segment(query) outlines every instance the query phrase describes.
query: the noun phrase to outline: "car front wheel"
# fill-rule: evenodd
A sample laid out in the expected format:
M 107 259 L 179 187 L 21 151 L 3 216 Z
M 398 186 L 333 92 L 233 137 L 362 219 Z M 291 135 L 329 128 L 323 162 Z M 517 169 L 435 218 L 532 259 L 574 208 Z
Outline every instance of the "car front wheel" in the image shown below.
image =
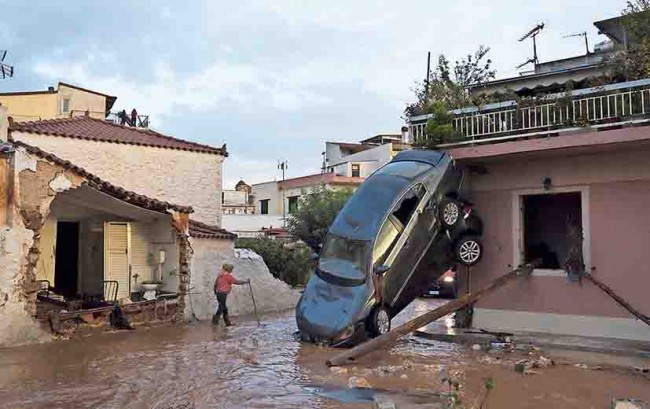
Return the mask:
M 372 311 L 370 319 L 370 331 L 372 336 L 374 337 L 385 334 L 390 331 L 391 326 L 389 313 L 387 309 L 381 306 L 378 306 Z
M 483 247 L 479 238 L 475 236 L 466 236 L 457 241 L 454 250 L 456 259 L 465 266 L 472 266 L 478 263 L 482 257 L 483 253 Z

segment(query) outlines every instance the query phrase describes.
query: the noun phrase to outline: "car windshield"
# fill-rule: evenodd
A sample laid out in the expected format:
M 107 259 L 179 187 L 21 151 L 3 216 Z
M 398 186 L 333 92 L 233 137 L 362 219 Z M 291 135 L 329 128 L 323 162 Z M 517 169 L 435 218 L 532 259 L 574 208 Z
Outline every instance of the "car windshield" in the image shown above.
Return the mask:
M 370 242 L 366 241 L 349 239 L 336 235 L 330 234 L 325 242 L 319 258 L 319 269 L 332 276 L 345 279 L 360 280 L 365 280 L 366 272 L 369 256 Z
M 414 179 L 433 168 L 433 166 L 427 163 L 412 161 L 400 161 L 390 163 L 379 169 L 375 174 L 382 175 L 380 174 L 398 176 L 410 179 Z

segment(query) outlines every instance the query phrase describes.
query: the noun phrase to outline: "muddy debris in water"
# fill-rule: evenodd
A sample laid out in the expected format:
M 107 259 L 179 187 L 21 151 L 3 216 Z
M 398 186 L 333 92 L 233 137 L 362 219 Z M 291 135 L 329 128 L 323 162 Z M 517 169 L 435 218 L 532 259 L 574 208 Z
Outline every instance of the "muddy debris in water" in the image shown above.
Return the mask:
M 366 378 L 355 376 L 353 376 L 349 378 L 348 385 L 349 388 L 373 388 Z
M 343 375 L 348 374 L 349 370 L 347 367 L 334 367 L 334 366 L 329 368 L 330 372 L 337 375 Z

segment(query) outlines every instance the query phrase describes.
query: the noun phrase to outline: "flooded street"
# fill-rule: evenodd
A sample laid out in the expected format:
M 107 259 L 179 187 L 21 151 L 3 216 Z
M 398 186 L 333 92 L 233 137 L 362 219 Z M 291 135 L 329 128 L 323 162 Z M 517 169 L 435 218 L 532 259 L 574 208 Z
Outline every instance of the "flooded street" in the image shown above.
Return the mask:
M 490 399 L 491 407 L 552 407 L 555 403 L 568 407 L 584 407 L 585 400 L 597 402 L 597 407 L 605 407 L 614 395 L 650 399 L 650 383 L 647 376 L 637 376 L 615 371 L 592 371 L 559 365 L 546 371 L 562 372 L 560 382 L 558 376 L 517 374 L 503 358 L 504 365 L 484 360 L 486 355 L 469 351 L 462 346 L 410 337 L 387 353 L 373 353 L 355 367 L 328 369 L 323 362 L 337 351 L 296 342 L 293 337 L 295 326 L 293 311 L 264 317 L 260 328 L 254 320 L 239 319 L 237 327 L 213 327 L 207 322 L 181 326 L 142 328 L 132 331 L 97 334 L 90 337 L 35 346 L 6 349 L 0 352 L 0 407 L 7 408 L 268 408 L 370 408 L 374 394 L 385 395 L 402 407 L 423 407 L 440 400 L 434 393 L 447 390 L 440 381 L 441 373 L 450 375 L 460 382 L 462 396 L 469 407 L 482 393 L 483 380 L 487 375 L 495 378 L 496 388 Z M 425 306 L 416 304 L 405 315 Z M 426 306 L 440 301 L 418 301 Z M 367 389 L 348 389 L 348 386 L 361 386 Z

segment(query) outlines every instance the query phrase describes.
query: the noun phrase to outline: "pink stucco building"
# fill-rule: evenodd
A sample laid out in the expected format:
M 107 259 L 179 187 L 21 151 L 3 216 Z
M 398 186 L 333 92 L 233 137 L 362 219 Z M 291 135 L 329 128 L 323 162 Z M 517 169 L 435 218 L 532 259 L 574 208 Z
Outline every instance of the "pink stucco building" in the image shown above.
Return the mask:
M 567 218 L 572 217 L 575 224 L 581 226 L 583 234 L 582 253 L 586 269 L 642 312 L 650 313 L 650 299 L 647 295 L 650 279 L 644 260 L 650 248 L 650 213 L 646 210 L 650 201 L 650 127 L 640 126 L 612 130 L 584 129 L 577 133 L 524 141 L 516 141 L 484 146 L 451 148 L 450 152 L 461 163 L 478 166 L 481 172 L 473 172 L 469 179 L 470 200 L 474 202 L 485 223 L 483 240 L 485 252 L 483 260 L 470 271 L 472 288 L 477 288 L 526 260 L 535 257 L 534 245 L 546 241 L 552 257 L 528 279 L 520 280 L 480 301 L 475 307 L 473 326 L 481 328 L 515 330 L 650 340 L 650 330 L 592 284 L 585 281 L 581 283 L 569 280 L 562 267 L 567 255 Z
M 469 284 L 474 290 L 526 261 L 541 259 L 543 264 L 528 278 L 519 280 L 480 300 L 474 307 L 473 326 L 479 328 L 618 338 L 650 341 L 650 329 L 590 282 L 571 279 L 564 270 L 567 259 L 578 256 L 586 270 L 610 287 L 643 314 L 650 315 L 650 273 L 645 259 L 650 253 L 650 115 L 650 79 L 629 80 L 609 78 L 605 62 L 615 43 L 625 36 L 621 20 L 616 18 L 594 23 L 608 39 L 594 52 L 568 59 L 536 64 L 535 72 L 469 89 L 473 93 L 490 93 L 508 88 L 523 97 L 537 97 L 525 102 L 508 101 L 452 111 L 452 124 L 460 137 L 437 145 L 472 170 L 467 179 L 468 194 L 485 223 L 483 260 L 469 272 Z M 409 131 L 416 138 L 426 137 L 426 124 L 430 116 L 410 117 Z M 589 87 L 594 78 L 611 80 L 607 86 Z

